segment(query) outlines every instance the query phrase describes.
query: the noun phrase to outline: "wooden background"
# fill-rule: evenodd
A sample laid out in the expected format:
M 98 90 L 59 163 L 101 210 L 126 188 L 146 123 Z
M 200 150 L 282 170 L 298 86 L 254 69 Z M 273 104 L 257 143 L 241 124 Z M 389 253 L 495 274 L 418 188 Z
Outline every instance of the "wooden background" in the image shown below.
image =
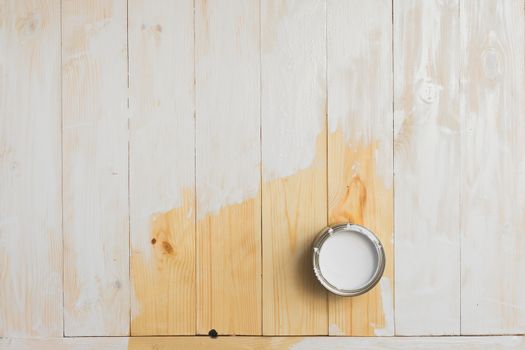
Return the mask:
M 0 0 L 0 338 L 0 349 L 60 348 L 99 349 L 229 348 L 500 349 L 523 349 L 525 328 L 525 4 L 523 0 L 75 0 Z M 342 298 L 326 293 L 314 279 L 309 252 L 313 238 L 325 225 L 349 221 L 367 226 L 379 236 L 386 248 L 387 267 L 380 283 L 370 292 L 357 298 Z M 219 339 L 138 337 L 160 335 L 206 335 L 213 328 L 221 335 L 278 336 L 417 336 L 410 338 L 327 338 L 227 337 Z M 497 337 L 416 337 L 431 335 L 508 335 Z

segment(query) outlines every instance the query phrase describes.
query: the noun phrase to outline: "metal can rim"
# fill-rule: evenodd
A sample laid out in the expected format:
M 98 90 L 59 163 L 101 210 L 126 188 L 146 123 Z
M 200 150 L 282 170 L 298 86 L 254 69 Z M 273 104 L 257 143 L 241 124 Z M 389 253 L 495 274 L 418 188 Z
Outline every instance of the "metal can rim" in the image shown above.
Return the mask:
M 386 263 L 385 253 L 382 243 L 372 231 L 361 225 L 349 223 L 344 223 L 325 227 L 318 235 L 314 241 L 312 250 L 313 258 L 313 267 L 314 273 L 319 282 L 329 291 L 334 294 L 341 296 L 349 297 L 361 295 L 372 289 L 379 281 L 383 275 Z M 369 240 L 375 248 L 377 256 L 377 265 L 373 274 L 366 284 L 356 289 L 341 289 L 336 287 L 326 280 L 322 274 L 319 263 L 319 252 L 323 244 L 331 235 L 341 231 L 348 231 L 360 234 Z

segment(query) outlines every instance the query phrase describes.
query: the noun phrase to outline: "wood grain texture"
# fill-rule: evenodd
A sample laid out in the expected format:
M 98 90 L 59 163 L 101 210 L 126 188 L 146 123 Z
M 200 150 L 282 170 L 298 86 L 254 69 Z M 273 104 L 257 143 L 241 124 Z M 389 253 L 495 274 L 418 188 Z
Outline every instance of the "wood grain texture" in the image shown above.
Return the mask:
M 162 350 L 181 349 L 204 350 L 314 350 L 322 349 L 331 350 L 351 350 L 355 349 L 364 350 L 521 350 L 525 345 L 525 338 L 516 336 L 494 336 L 490 337 L 372 337 L 365 338 L 349 337 L 220 337 L 216 339 L 211 339 L 207 337 L 144 337 L 122 338 L 118 337 L 104 338 L 89 338 L 43 339 L 0 339 L 0 350 L 96 350 L 100 349 L 111 350 Z
M 459 233 L 460 157 L 459 72 L 459 1 L 432 1 L 400 0 L 395 2 L 394 21 L 395 141 L 395 179 L 396 315 L 396 335 L 429 335 L 460 334 L 460 237 Z
M 0 0 L 0 338 L 0 349 L 371 349 L 523 349 L 523 337 L 427 337 L 433 335 L 505 335 L 525 333 L 525 238 L 525 156 L 525 0 L 221 0 Z M 310 243 L 323 225 L 349 221 L 367 226 L 377 234 L 386 248 L 387 266 L 383 279 L 372 291 L 355 299 L 326 294 L 311 272 Z M 423 338 L 270 337 L 274 335 L 328 335 L 338 336 L 419 335 Z M 131 335 L 204 335 L 214 327 L 221 337 L 121 337 Z
M 131 0 L 129 4 L 129 52 L 130 74 L 130 207 L 131 241 L 131 276 L 133 289 L 131 335 L 158 335 L 195 334 L 195 268 L 194 133 L 194 64 L 193 1 L 159 1 Z
M 328 164 L 329 224 L 350 222 L 363 225 L 371 229 L 381 240 L 386 252 L 386 268 L 380 284 L 364 295 L 351 298 L 345 298 L 329 295 L 329 335 L 393 335 L 393 230 L 392 226 L 393 206 L 392 165 L 392 99 L 391 2 L 378 0 L 365 2 L 328 0 L 328 120 L 329 124 L 328 145 Z
M 462 45 L 461 68 L 461 110 L 464 118 L 461 161 L 462 171 L 462 227 L 461 258 L 462 278 L 461 301 L 461 334 L 492 334 L 523 333 L 525 329 L 525 257 L 523 253 L 525 246 L 525 180 L 525 159 L 522 152 L 525 147 L 525 57 L 524 53 L 525 31 L 524 4 L 523 0 L 500 1 L 494 0 L 481 2 L 466 0 L 461 2 L 461 39 Z
M 197 239 L 197 334 L 207 334 L 212 327 L 220 334 L 256 335 L 261 333 L 261 227 L 260 178 L 260 129 L 259 2 L 255 0 L 204 1 L 198 0 L 195 8 L 196 48 L 196 160 Z
M 39 337 L 62 335 L 62 232 L 61 228 L 60 73 L 60 2 L 56 0 L 34 2 L 24 0 L 0 1 L 0 262 L 0 336 Z
M 327 334 L 327 293 L 316 280 L 312 270 L 311 245 L 316 235 L 327 224 L 326 183 L 326 30 L 326 2 L 317 0 L 302 1 L 263 1 L 261 11 L 261 48 L 262 95 L 261 99 L 263 180 L 262 196 L 263 260 L 263 335 L 318 335 Z
M 115 336 L 129 334 L 130 297 L 129 292 L 128 165 L 127 70 L 126 0 L 99 0 L 93 1 L 65 0 L 62 7 L 63 49 L 63 137 L 64 251 L 65 335 L 79 335 Z

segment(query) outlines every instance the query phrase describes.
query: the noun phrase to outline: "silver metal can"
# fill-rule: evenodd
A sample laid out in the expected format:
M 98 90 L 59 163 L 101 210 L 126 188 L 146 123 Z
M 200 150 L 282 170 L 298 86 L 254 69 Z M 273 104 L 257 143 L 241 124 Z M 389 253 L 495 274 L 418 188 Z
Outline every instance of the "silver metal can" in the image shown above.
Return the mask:
M 314 242 L 312 251 L 313 255 L 313 267 L 315 275 L 321 284 L 329 291 L 340 296 L 357 296 L 365 293 L 374 287 L 378 283 L 382 276 L 384 271 L 386 262 L 384 248 L 377 236 L 370 230 L 360 225 L 348 223 L 329 226 L 322 230 L 316 238 Z M 368 279 L 361 285 L 351 289 L 344 289 L 336 286 L 323 275 L 320 263 L 320 254 L 326 241 L 339 234 L 346 234 L 359 235 L 367 241 L 374 249 L 375 255 L 373 271 Z M 341 266 L 341 269 L 345 270 L 346 266 Z

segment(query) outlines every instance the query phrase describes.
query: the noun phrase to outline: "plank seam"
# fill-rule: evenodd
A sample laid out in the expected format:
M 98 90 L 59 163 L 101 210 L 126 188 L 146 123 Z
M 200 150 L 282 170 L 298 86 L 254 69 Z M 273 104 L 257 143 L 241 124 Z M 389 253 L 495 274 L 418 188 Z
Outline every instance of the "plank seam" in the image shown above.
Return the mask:
M 260 263 L 261 268 L 260 277 L 260 283 L 261 295 L 260 299 L 261 311 L 261 317 L 260 334 L 264 336 L 264 309 L 263 305 L 264 295 L 264 280 L 263 275 L 264 269 L 263 256 L 264 258 L 263 227 L 263 205 L 264 201 L 263 196 L 263 176 L 262 172 L 263 166 L 263 158 L 262 149 L 263 145 L 262 140 L 263 135 L 262 128 L 262 120 L 263 116 L 262 111 L 262 7 L 261 0 L 259 0 L 259 72 L 259 132 L 260 142 L 259 157 L 260 155 L 259 164 L 259 168 L 260 182 L 259 186 L 260 196 L 260 240 L 261 244 Z
M 59 1 L 60 9 L 60 25 L 59 23 L 60 31 L 60 139 L 61 161 L 61 219 L 62 253 L 62 324 L 62 334 L 65 338 L 65 266 L 65 257 L 64 250 L 65 252 L 64 229 L 64 159 L 63 124 L 64 126 L 63 117 L 63 15 L 62 0 Z
M 197 278 L 198 269 L 197 266 L 198 250 L 197 241 L 197 187 L 196 168 L 197 140 L 196 121 L 197 117 L 196 106 L 196 58 L 196 23 L 195 14 L 196 0 L 193 0 L 193 134 L 194 132 L 193 139 L 194 146 L 193 153 L 193 181 L 194 179 L 193 187 L 193 220 L 194 242 L 194 294 L 195 300 L 194 311 L 195 309 L 194 318 L 194 335 L 198 335 L 197 328 L 198 311 Z
M 130 291 L 128 294 L 129 302 L 129 312 L 128 333 L 131 337 L 131 319 L 132 315 L 131 311 L 132 299 L 131 286 L 132 276 L 131 265 L 132 261 L 131 256 L 132 249 L 131 248 L 131 198 L 130 165 L 130 151 L 131 147 L 130 136 L 130 61 L 129 38 L 129 0 L 126 0 L 126 50 L 127 58 L 126 62 L 127 66 L 127 127 L 128 131 L 127 150 L 127 166 L 128 196 L 128 267 L 128 280 Z
M 462 132 L 464 129 L 464 118 L 462 104 L 462 86 L 461 82 L 462 76 L 462 51 L 463 45 L 462 34 L 461 5 L 462 1 L 459 0 L 458 5 L 458 30 L 460 34 L 459 45 L 458 66 L 458 74 L 459 114 L 460 121 L 459 132 L 459 154 L 460 152 L 459 176 L 460 182 L 463 178 L 462 145 Z M 462 273 L 462 248 L 463 226 L 463 219 L 462 215 L 463 209 L 462 196 L 463 192 L 460 187 L 458 198 L 458 205 L 460 214 L 458 218 L 459 223 L 458 228 L 459 226 L 459 335 L 462 335 L 462 282 L 463 278 Z
M 329 221 L 330 206 L 329 199 L 329 134 L 328 111 L 329 90 L 328 87 L 329 84 L 328 71 L 328 11 L 329 1 L 327 0 L 325 3 L 325 126 L 325 173 L 326 209 L 326 214 L 325 223 L 328 227 Z M 329 301 L 330 299 L 328 293 L 325 293 L 326 315 L 326 333 L 328 337 L 330 334 L 329 328 L 330 322 L 330 314 Z
M 392 108 L 392 161 L 391 165 L 392 173 L 392 230 L 392 242 L 394 242 L 392 248 L 392 292 L 394 301 L 392 306 L 393 308 L 393 336 L 397 335 L 396 324 L 396 314 L 395 310 L 396 304 L 396 290 L 395 286 L 396 284 L 395 251 L 395 233 L 396 231 L 395 226 L 396 222 L 395 209 L 396 198 L 395 179 L 395 109 L 395 67 L 394 58 L 395 60 L 394 43 L 395 37 L 394 33 L 395 29 L 394 24 L 395 17 L 394 12 L 395 4 L 395 0 L 391 0 L 391 51 L 391 94 L 392 98 L 391 102 Z
M 221 338 L 308 338 L 331 339 L 337 340 L 338 339 L 363 339 L 374 339 L 378 340 L 385 339 L 401 339 L 426 338 L 430 339 L 447 338 L 462 339 L 475 337 L 484 338 L 509 337 L 524 337 L 525 333 L 509 333 L 483 334 L 471 333 L 473 334 L 451 335 L 447 335 L 443 334 L 439 335 L 406 335 L 384 336 L 345 336 L 315 335 L 310 334 L 302 335 L 256 335 L 228 334 L 220 335 L 214 340 Z M 120 336 L 94 336 L 90 335 L 80 336 L 65 336 L 61 338 L 32 338 L 0 337 L 0 339 L 12 339 L 35 340 L 48 340 L 65 339 L 88 338 L 109 338 L 131 338 L 137 339 L 144 338 L 163 338 L 167 339 L 171 338 L 175 339 L 180 338 L 209 338 L 209 334 L 185 335 L 154 335 Z

